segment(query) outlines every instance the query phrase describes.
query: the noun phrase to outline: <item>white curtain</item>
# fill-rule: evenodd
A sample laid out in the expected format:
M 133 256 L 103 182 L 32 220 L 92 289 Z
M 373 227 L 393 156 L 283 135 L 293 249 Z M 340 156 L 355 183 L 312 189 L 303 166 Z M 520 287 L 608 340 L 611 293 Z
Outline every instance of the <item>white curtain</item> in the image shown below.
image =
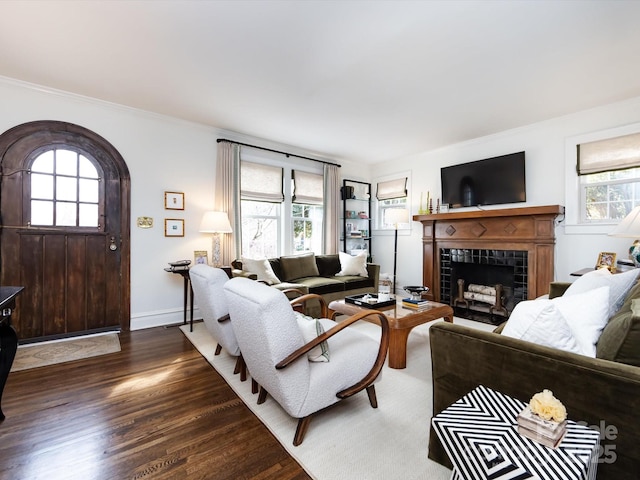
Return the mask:
M 338 253 L 339 237 L 339 230 L 338 226 L 340 206 L 339 198 L 339 184 L 338 165 L 324 164 L 324 203 L 323 207 L 324 225 L 324 241 L 323 250 L 325 254 L 334 254 Z
M 223 265 L 230 265 L 237 257 L 241 251 L 241 234 L 240 197 L 240 145 L 228 142 L 219 142 L 217 150 L 215 193 L 215 210 L 227 212 L 233 233 L 222 235 L 222 256 L 221 260 Z

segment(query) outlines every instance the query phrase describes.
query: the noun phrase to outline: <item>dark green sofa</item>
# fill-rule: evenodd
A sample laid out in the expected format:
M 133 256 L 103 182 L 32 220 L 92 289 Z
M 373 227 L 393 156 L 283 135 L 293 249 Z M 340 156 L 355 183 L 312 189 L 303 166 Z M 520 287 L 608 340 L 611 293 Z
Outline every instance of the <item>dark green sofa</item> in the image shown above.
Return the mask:
M 594 426 L 601 432 L 601 450 L 597 479 L 602 480 L 636 480 L 640 466 L 640 318 L 631 312 L 632 300 L 640 298 L 640 285 L 636 284 L 628 294 L 622 308 L 610 319 L 601 336 L 597 346 L 597 359 L 566 352 L 501 335 L 497 332 L 487 332 L 445 322 L 434 324 L 430 330 L 433 384 L 433 411 L 435 415 L 479 385 L 484 385 L 527 403 L 536 392 L 549 388 L 565 405 L 570 419 Z M 451 464 L 435 433 L 431 427 L 428 455 L 430 459 L 451 468 Z M 550 297 L 556 293 L 558 285 L 554 285 Z
M 314 293 L 322 296 L 327 304 L 334 300 L 342 299 L 347 295 L 352 295 L 377 292 L 380 268 L 378 264 L 370 263 L 366 265 L 368 277 L 350 275 L 346 276 L 335 276 L 341 269 L 339 254 L 321 255 L 307 255 L 286 256 L 268 259 L 275 274 L 281 281 L 281 283 L 271 285 L 281 290 L 288 289 L 297 289 L 305 293 Z M 250 272 L 244 271 L 241 260 L 232 261 L 233 276 L 251 276 Z M 310 261 L 314 264 L 309 265 Z

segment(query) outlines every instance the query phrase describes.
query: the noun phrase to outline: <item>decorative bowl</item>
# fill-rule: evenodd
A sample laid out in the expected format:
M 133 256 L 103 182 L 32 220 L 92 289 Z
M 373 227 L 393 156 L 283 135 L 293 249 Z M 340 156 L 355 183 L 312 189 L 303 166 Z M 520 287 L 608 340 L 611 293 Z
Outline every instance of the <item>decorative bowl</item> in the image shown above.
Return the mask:
M 404 286 L 403 288 L 406 292 L 410 294 L 412 300 L 420 300 L 422 294 L 427 292 L 430 290 L 429 287 L 423 286 Z

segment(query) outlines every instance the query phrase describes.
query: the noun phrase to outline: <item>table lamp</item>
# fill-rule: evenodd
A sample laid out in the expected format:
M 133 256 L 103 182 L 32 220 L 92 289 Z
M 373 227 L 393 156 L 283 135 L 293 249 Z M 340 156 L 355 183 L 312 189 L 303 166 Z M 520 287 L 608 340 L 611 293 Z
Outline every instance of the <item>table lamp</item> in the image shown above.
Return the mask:
M 407 209 L 403 208 L 393 208 L 385 210 L 385 224 L 393 224 L 395 227 L 394 252 L 393 282 L 393 288 L 392 292 L 395 296 L 396 278 L 397 252 L 398 223 L 409 223 L 409 213 Z
M 212 259 L 214 267 L 221 267 L 220 254 L 220 235 L 223 233 L 232 233 L 232 229 L 226 212 L 214 211 L 206 211 L 203 217 L 200 225 L 199 232 L 204 233 L 212 233 Z
M 637 239 L 640 238 L 640 206 L 636 206 L 608 235 L 610 236 L 621 237 L 637 238 L 636 239 L 629 249 L 629 257 L 633 260 L 635 267 L 640 267 L 640 240 Z

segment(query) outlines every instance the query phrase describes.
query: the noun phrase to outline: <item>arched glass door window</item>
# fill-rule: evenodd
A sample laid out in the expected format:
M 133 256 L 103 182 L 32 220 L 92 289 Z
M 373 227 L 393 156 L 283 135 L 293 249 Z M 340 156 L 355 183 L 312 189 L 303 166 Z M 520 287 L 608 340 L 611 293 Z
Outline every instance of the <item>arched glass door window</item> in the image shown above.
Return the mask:
M 72 150 L 61 148 L 54 148 L 38 154 L 31 164 L 30 173 L 31 196 L 30 201 L 30 226 L 84 227 L 101 228 L 100 221 L 100 182 L 101 176 L 97 164 L 81 153 Z

